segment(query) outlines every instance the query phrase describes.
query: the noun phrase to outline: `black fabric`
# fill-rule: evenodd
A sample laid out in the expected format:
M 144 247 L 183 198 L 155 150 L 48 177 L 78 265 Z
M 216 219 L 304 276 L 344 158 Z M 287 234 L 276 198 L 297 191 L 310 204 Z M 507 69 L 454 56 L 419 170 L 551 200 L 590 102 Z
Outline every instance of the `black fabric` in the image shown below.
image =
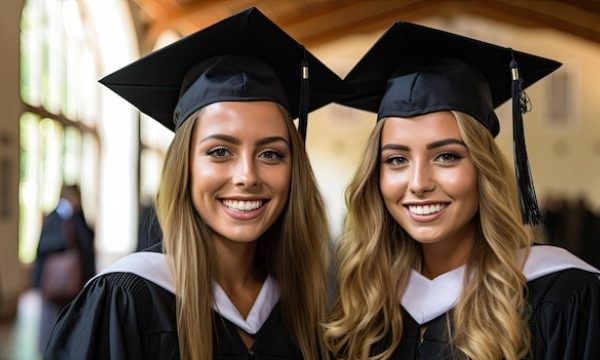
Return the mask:
M 186 117 L 203 106 L 219 101 L 252 101 L 259 100 L 274 101 L 283 105 L 295 119 L 300 114 L 301 84 L 304 63 L 308 64 L 310 91 L 308 111 L 317 109 L 348 94 L 347 86 L 337 75 L 255 8 L 250 8 L 184 38 L 162 49 L 156 51 L 103 78 L 99 81 L 127 100 L 141 111 L 174 131 Z
M 527 359 L 544 360 L 562 360 L 567 359 L 596 360 L 600 358 L 600 281 L 596 275 L 579 269 L 568 269 L 528 282 L 527 292 L 531 313 L 529 320 L 529 325 L 532 336 L 532 350 Z M 448 342 L 448 318 L 445 314 L 427 323 L 427 329 L 420 343 L 419 326 L 403 308 L 402 312 L 404 328 L 403 337 L 391 360 L 414 359 L 454 359 Z M 389 338 L 375 345 L 372 352 L 377 353 L 384 349 Z
M 215 318 L 214 322 L 216 335 L 213 339 L 213 347 L 216 354 L 214 358 L 219 359 L 239 360 L 258 359 L 280 360 L 289 359 L 302 359 L 302 355 L 299 349 L 287 332 L 281 313 L 280 304 L 277 304 L 264 324 L 255 336 L 251 349 L 247 349 L 240 337 L 236 326 L 225 318 L 214 312 Z
M 355 94 L 344 101 L 346 105 L 373 112 L 378 112 L 378 119 L 388 116 L 414 116 L 442 110 L 459 110 L 474 117 L 488 128 L 495 137 L 499 131 L 499 124 L 493 110 L 511 97 L 511 71 L 509 67 L 513 55 L 518 63 L 524 89 L 561 66 L 558 62 L 447 32 L 405 22 L 397 22 L 391 26 L 346 76 L 345 81 L 354 89 Z
M 468 114 L 481 122 L 495 135 L 499 132 L 499 121 L 494 111 L 490 89 L 485 77 L 474 68 L 457 59 L 449 58 L 425 58 L 401 65 L 387 82 L 387 88 L 378 110 L 378 119 L 389 117 L 408 117 L 446 110 L 457 110 Z
M 56 360 L 69 359 L 103 359 L 120 360 L 153 359 L 159 360 L 179 359 L 179 351 L 176 321 L 175 296 L 157 285 L 136 275 L 127 273 L 110 273 L 94 279 L 60 315 L 43 358 Z M 273 310 L 263 326 L 255 336 L 251 351 L 245 347 L 234 324 L 214 312 L 213 335 L 214 359 L 231 360 L 245 359 L 270 360 L 302 359 L 301 353 L 289 335 L 283 323 L 279 303 Z M 156 244 L 153 250 L 159 249 Z
M 573 269 L 550 275 L 531 282 L 528 287 L 533 316 L 530 320 L 530 327 L 532 334 L 532 359 L 600 359 L 600 282 L 596 275 L 580 270 Z
M 213 103 L 225 101 L 251 101 L 266 100 L 278 103 L 286 109 L 290 109 L 289 101 L 276 73 L 263 61 L 255 58 L 244 56 L 233 56 L 229 55 L 210 58 L 193 67 L 184 77 L 184 82 L 181 95 L 177 104 L 173 119 L 177 129 L 182 122 L 199 109 Z M 185 84 L 189 80 L 192 84 Z
M 150 205 L 148 206 L 144 206 L 140 209 L 140 213 L 138 229 L 138 239 L 136 251 L 142 251 L 145 249 L 162 241 L 162 230 L 159 223 L 154 205 Z

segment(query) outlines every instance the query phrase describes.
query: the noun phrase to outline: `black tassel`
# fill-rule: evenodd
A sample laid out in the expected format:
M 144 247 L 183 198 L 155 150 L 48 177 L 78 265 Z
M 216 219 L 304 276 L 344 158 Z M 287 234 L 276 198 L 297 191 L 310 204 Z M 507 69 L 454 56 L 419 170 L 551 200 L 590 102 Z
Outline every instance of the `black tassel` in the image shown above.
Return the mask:
M 522 80 L 519 74 L 518 67 L 511 50 L 512 59 L 510 65 L 512 77 L 511 91 L 512 99 L 513 127 L 513 146 L 516 176 L 520 194 L 520 202 L 522 218 L 524 224 L 534 225 L 541 224 L 542 218 L 538 205 L 529 164 L 526 148 L 522 115 L 530 110 L 530 102 L 522 88 Z
M 307 120 L 310 101 L 309 76 L 309 68 L 305 50 L 303 60 L 301 66 L 301 80 L 300 93 L 299 116 L 299 123 L 298 128 L 303 141 L 306 141 L 307 127 Z

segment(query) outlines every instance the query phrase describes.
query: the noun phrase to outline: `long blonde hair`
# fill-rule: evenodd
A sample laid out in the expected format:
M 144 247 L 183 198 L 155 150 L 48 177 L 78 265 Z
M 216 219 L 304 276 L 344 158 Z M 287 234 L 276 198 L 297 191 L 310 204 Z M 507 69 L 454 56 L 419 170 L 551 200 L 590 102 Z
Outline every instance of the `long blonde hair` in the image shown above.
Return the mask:
M 355 175 L 346 192 L 347 218 L 345 231 L 337 246 L 335 257 L 338 274 L 338 295 L 325 330 L 325 340 L 334 357 L 345 359 L 387 359 L 391 356 L 401 340 L 403 328 L 399 300 L 406 286 L 411 270 L 420 267 L 422 259 L 421 247 L 394 220 L 385 207 L 379 187 L 380 138 L 385 119 L 379 121 L 369 138 L 367 147 Z M 458 303 L 452 312 L 452 325 L 449 331 L 451 348 L 456 358 L 489 359 L 518 359 L 529 352 L 529 331 L 525 319 L 526 303 L 523 292 L 525 279 L 520 270 L 518 250 L 530 248 L 531 240 L 521 221 L 517 204 L 516 187 L 510 167 L 487 129 L 467 114 L 451 111 L 457 121 L 462 138 L 478 171 L 479 205 L 479 233 L 466 266 L 467 282 Z M 385 339 L 389 346 L 377 354 L 371 354 L 373 344 Z
M 257 240 L 257 267 L 269 274 L 277 281 L 281 292 L 280 303 L 285 324 L 292 337 L 297 343 L 304 357 L 310 359 L 325 357 L 326 351 L 323 345 L 320 326 L 326 315 L 326 283 L 328 239 L 328 231 L 323 203 L 301 139 L 287 111 L 280 107 L 290 136 L 292 163 L 290 193 L 285 209 L 273 226 Z M 201 110 L 186 120 L 176 132 L 166 156 L 157 201 L 157 215 L 163 231 L 163 250 L 169 259 L 176 283 L 177 325 L 181 358 L 194 360 L 212 358 L 212 281 L 215 275 L 216 261 L 211 231 L 201 220 L 192 203 L 190 191 L 190 177 L 189 168 L 191 140 L 195 125 L 201 119 Z

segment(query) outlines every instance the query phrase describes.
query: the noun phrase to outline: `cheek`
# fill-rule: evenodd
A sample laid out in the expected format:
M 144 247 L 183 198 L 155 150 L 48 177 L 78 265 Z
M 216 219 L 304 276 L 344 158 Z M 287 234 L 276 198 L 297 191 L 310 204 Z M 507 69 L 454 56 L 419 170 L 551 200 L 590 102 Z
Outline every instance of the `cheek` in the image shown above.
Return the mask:
M 384 168 L 381 168 L 380 173 L 380 181 L 379 179 L 380 190 L 385 201 L 396 201 L 399 197 L 403 195 L 405 191 L 407 186 L 407 182 L 404 176 L 398 172 L 394 172 Z
M 222 184 L 228 180 L 228 171 L 226 166 L 217 166 L 217 165 L 200 161 L 197 161 L 191 165 L 190 177 L 191 185 L 191 190 L 193 203 L 197 206 L 204 196 L 209 195 L 224 185 Z
M 448 190 L 451 190 L 455 198 L 459 198 L 463 199 L 471 204 L 476 208 L 478 207 L 478 201 L 479 193 L 478 188 L 477 173 L 474 167 L 469 166 L 460 171 L 454 172 L 450 175 L 447 175 L 445 182 Z
M 283 197 L 282 202 L 283 203 L 287 202 L 289 191 L 291 184 L 291 165 L 283 168 L 279 171 L 273 174 L 274 181 L 273 183 L 279 194 Z
M 191 190 L 192 194 L 194 198 L 194 203 L 196 200 L 196 198 L 199 191 L 201 191 L 202 186 L 199 185 L 204 182 L 203 179 L 203 175 L 199 168 L 198 164 L 193 164 L 191 168 L 190 174 Z

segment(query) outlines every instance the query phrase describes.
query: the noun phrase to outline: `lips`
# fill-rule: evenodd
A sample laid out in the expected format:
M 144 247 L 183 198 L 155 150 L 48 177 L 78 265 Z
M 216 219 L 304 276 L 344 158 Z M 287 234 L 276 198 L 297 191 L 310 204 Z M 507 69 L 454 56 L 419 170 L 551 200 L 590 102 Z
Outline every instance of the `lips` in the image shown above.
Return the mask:
M 411 214 L 416 215 L 423 216 L 432 215 L 437 213 L 444 209 L 447 205 L 448 204 L 442 203 L 435 203 L 437 204 L 413 205 L 415 204 L 406 206 Z

